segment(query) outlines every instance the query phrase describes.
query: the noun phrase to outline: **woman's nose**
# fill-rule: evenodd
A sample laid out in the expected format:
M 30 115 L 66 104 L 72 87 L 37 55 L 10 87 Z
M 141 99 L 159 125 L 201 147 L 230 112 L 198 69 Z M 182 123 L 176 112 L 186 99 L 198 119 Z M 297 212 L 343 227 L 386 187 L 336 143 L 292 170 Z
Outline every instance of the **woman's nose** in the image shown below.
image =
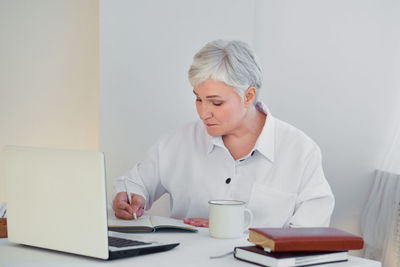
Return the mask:
M 207 107 L 203 106 L 199 111 L 199 116 L 201 120 L 205 120 L 209 118 L 210 118 L 212 113 L 210 111 Z

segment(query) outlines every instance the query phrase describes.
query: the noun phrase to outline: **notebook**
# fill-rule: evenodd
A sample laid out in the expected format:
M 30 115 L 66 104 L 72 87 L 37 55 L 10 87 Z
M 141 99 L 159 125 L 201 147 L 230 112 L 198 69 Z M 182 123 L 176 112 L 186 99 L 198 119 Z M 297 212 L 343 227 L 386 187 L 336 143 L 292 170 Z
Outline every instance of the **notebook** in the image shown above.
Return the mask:
M 119 219 L 112 215 L 108 219 L 108 227 L 109 231 L 112 231 L 124 233 L 138 233 L 161 232 L 197 232 L 198 230 L 196 227 L 186 224 L 181 220 L 166 217 L 144 214 L 136 220 L 123 220 Z
M 105 260 L 147 254 L 169 250 L 180 244 L 175 242 L 167 243 L 158 241 L 153 237 L 148 237 L 150 241 L 143 239 L 131 241 L 136 238 L 134 234 L 126 234 L 123 241 L 118 237 L 110 236 L 107 227 L 107 210 L 105 172 L 104 154 L 100 152 L 7 146 L 3 150 L 3 173 L 7 203 L 8 238 L 10 242 L 98 258 Z

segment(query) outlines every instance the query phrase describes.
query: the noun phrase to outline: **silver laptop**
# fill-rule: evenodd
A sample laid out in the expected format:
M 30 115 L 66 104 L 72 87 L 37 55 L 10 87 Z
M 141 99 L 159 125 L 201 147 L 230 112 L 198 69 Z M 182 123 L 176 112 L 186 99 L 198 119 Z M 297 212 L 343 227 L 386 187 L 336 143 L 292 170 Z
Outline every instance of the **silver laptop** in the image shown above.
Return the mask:
M 114 237 L 109 237 L 107 226 L 107 210 L 104 155 L 100 152 L 36 148 L 10 146 L 3 148 L 3 175 L 5 182 L 7 210 L 8 238 L 11 242 L 98 258 L 103 259 L 111 259 L 165 251 L 175 247 L 180 243 L 171 243 L 147 242 L 143 240 L 133 240 L 136 235 L 127 235 L 126 239 Z

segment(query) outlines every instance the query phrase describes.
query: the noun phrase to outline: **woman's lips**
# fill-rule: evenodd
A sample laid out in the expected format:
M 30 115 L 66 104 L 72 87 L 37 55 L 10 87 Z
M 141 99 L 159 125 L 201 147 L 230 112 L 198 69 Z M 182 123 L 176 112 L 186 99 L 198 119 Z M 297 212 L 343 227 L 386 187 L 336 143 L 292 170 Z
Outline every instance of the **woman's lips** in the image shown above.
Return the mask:
M 217 124 L 206 123 L 206 126 L 209 127 L 215 126 Z

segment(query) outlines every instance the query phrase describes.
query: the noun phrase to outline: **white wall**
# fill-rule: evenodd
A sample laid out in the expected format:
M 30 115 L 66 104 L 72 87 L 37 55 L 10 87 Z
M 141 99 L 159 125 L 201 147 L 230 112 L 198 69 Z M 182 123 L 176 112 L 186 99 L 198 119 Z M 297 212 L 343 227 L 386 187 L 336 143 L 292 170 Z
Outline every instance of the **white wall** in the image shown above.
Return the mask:
M 94 0 L 76 1 L 65 0 L 53 1 L 38 0 L 34 1 L 26 0 L 0 0 L 0 136 L 0 149 L 5 145 L 22 145 L 96 150 L 98 146 L 98 2 Z M 3 183 L 0 177 L 0 202 L 4 200 Z
M 104 151 L 107 159 L 108 191 L 111 192 L 114 178 L 123 174 L 133 167 L 134 163 L 142 159 L 150 145 L 167 132 L 176 129 L 197 118 L 192 90 L 187 78 L 187 72 L 193 56 L 206 42 L 219 38 L 240 39 L 252 44 L 254 28 L 254 1 L 243 0 L 195 1 L 180 0 L 162 1 L 105 1 L 100 1 L 100 150 Z M 169 214 L 169 199 L 165 198 L 156 205 L 152 211 L 165 215 Z
M 265 84 L 262 95 L 274 114 L 304 130 L 321 146 L 325 172 L 336 197 L 336 206 L 333 216 L 332 225 L 358 234 L 360 230 L 360 216 L 370 189 L 374 170 L 381 165 L 382 157 L 394 133 L 394 127 L 399 118 L 394 116 L 396 106 L 400 105 L 399 75 L 400 19 L 400 6 L 398 1 L 384 0 L 348 0 L 322 1 L 316 0 L 294 1 L 257 1 L 255 40 L 256 48 L 264 68 Z
M 187 71 L 194 53 L 208 41 L 219 38 L 238 38 L 248 42 L 254 46 L 263 66 L 265 82 L 260 96 L 269 106 L 273 114 L 305 131 L 321 146 L 325 172 L 336 197 L 336 206 L 331 225 L 359 234 L 360 216 L 369 191 L 374 169 L 378 167 L 392 135 L 395 124 L 394 107 L 399 104 L 399 30 L 394 25 L 399 26 L 399 3 L 389 0 L 311 0 L 295 1 L 279 0 L 233 1 L 229 0 L 187 1 L 108 1 L 102 0 L 100 7 L 100 149 L 106 152 L 109 179 L 125 173 L 136 161 L 142 159 L 147 148 L 162 134 L 180 126 L 196 117 L 190 85 L 187 80 Z M 156 210 L 159 214 L 167 214 L 168 203 L 163 202 Z

